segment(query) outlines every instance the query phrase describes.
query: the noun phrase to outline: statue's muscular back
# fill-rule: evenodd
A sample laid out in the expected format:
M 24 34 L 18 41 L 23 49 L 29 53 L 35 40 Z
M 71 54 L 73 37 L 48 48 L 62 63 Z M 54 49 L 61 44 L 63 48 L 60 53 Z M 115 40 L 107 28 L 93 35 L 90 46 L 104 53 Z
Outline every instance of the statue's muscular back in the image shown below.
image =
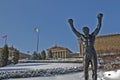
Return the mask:
M 94 48 L 95 36 L 91 34 L 88 34 L 90 35 L 86 37 L 85 35 L 81 35 L 81 39 L 80 37 L 81 41 L 82 45 L 83 43 L 84 51 L 84 55 L 90 55 L 90 53 L 92 57 L 93 53 L 95 56 L 96 52 Z

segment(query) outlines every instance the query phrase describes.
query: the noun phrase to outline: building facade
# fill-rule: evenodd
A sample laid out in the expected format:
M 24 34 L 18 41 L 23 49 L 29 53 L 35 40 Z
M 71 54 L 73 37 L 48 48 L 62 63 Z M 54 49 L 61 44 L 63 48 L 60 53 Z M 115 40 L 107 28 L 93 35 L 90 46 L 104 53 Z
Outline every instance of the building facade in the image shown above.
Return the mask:
M 71 53 L 73 52 L 71 51 L 67 48 L 66 48 L 59 46 L 54 46 L 52 47 L 48 49 L 47 48 L 48 57 L 51 58 L 49 57 L 56 58 L 69 58 Z

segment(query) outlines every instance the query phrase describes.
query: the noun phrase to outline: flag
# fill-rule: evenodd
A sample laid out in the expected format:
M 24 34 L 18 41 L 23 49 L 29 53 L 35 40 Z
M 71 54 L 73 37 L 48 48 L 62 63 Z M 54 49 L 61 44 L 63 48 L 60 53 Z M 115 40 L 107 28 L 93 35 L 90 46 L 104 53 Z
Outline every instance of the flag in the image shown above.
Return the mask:
M 37 27 L 35 28 L 34 29 L 35 32 L 39 32 L 39 28 Z
M 4 39 L 7 39 L 7 35 L 5 35 L 1 37 Z

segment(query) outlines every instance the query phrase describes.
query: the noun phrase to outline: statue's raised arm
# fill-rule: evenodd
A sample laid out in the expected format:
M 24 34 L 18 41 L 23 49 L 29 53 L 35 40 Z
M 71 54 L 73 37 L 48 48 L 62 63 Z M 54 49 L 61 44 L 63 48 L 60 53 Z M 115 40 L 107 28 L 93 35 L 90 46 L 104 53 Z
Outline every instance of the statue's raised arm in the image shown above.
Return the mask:
M 72 19 L 68 19 L 68 23 L 69 23 L 72 30 L 77 37 L 81 37 L 82 34 L 76 30 L 73 24 L 73 20 Z
M 100 13 L 97 15 L 98 20 L 98 24 L 97 27 L 93 33 L 92 31 L 92 35 L 96 36 L 99 32 L 101 28 L 102 23 L 102 19 L 103 15 L 104 14 Z

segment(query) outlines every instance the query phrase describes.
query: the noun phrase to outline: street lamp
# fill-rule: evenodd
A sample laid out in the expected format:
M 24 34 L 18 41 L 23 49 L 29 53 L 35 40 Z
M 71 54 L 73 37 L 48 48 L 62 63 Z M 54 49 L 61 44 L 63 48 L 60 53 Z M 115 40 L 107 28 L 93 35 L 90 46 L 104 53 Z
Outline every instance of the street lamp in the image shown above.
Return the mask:
M 39 42 L 39 28 L 37 27 L 33 29 L 35 30 L 33 31 L 37 32 L 37 44 L 36 51 L 38 54 Z

